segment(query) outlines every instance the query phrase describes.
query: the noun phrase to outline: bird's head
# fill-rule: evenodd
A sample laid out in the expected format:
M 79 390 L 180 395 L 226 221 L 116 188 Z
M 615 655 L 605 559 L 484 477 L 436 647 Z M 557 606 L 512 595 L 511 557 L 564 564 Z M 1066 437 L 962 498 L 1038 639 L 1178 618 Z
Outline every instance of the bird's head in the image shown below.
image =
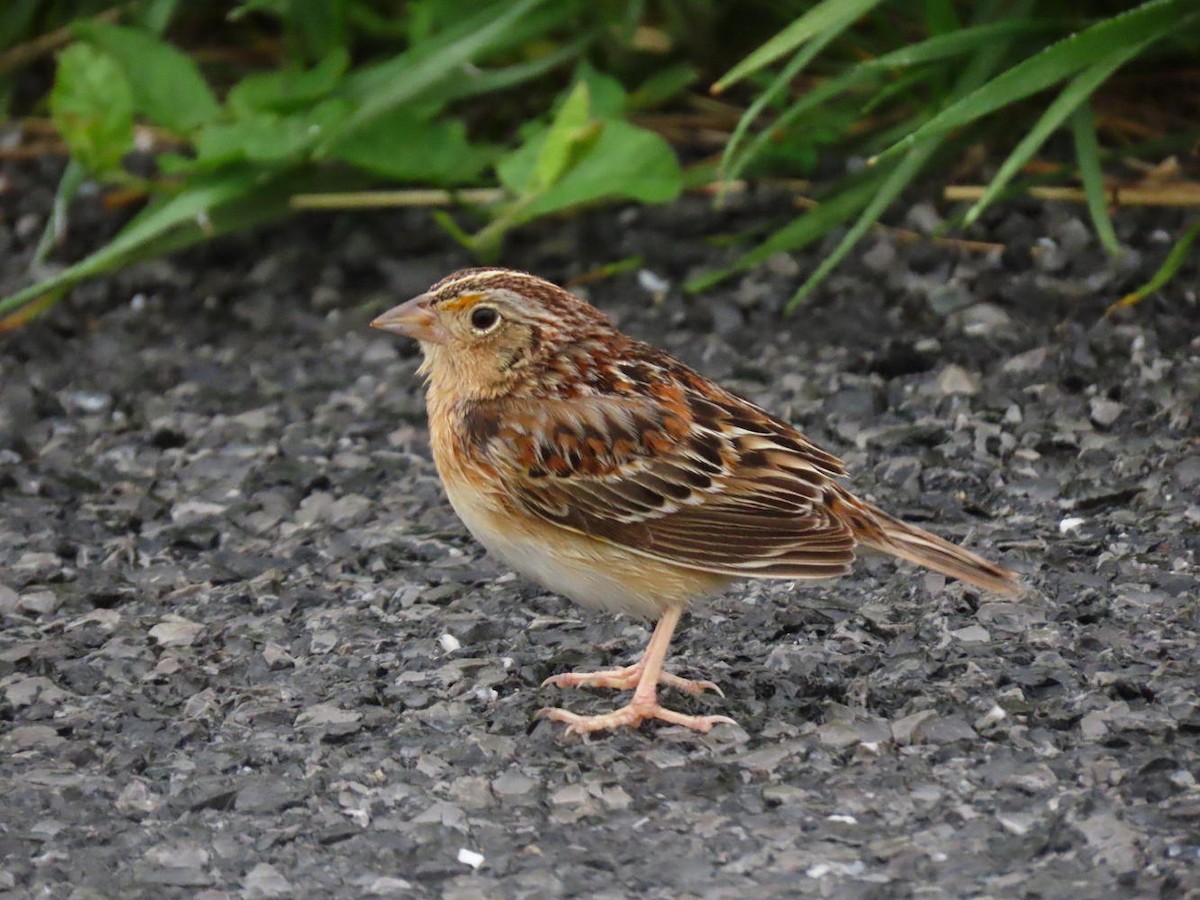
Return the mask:
M 609 320 L 591 305 L 552 283 L 525 273 L 495 267 L 462 270 L 442 279 L 425 292 L 377 317 L 370 326 L 418 340 L 425 358 L 421 368 L 433 385 L 451 387 L 459 398 L 484 399 L 513 393 L 522 382 L 537 378 L 537 372 L 555 361 L 575 343 L 612 330 Z

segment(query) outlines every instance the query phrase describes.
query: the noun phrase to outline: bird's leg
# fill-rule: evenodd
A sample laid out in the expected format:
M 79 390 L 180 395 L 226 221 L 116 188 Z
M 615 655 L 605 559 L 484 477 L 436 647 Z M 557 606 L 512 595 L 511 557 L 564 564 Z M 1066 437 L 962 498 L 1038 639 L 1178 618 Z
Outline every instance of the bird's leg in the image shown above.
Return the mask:
M 636 689 L 645 667 L 649 646 L 636 663 L 625 667 L 589 672 L 567 672 L 548 677 L 542 682 L 542 686 L 567 687 L 593 687 L 626 690 Z M 723 690 L 712 681 L 686 679 L 665 671 L 660 671 L 658 683 L 692 694 L 699 694 L 709 689 L 724 698 Z M 656 625 L 651 640 L 651 646 L 661 630 L 667 627 L 667 641 L 675 625 L 664 616 Z
M 690 728 L 700 732 L 707 732 L 716 724 L 736 724 L 726 716 L 690 716 L 664 708 L 657 702 L 657 686 L 660 681 L 664 681 L 662 668 L 672 635 L 682 613 L 682 608 L 675 607 L 668 610 L 659 622 L 641 659 L 632 669 L 640 667 L 633 696 L 629 704 L 609 713 L 588 716 L 580 715 L 558 708 L 543 708 L 538 714 L 567 724 L 567 733 L 583 733 L 626 726 L 636 727 L 645 719 L 657 719 Z M 615 670 L 623 680 L 625 670 Z M 597 675 L 609 675 L 613 673 L 590 673 Z

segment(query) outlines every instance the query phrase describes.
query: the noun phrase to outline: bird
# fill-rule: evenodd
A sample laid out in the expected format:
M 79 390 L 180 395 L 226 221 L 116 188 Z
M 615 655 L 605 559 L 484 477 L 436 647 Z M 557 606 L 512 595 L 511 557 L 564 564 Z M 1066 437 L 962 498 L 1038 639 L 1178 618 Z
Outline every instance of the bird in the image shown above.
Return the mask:
M 585 686 L 634 691 L 628 703 L 607 713 L 583 715 L 552 706 L 537 712 L 579 734 L 630 727 L 655 719 L 705 733 L 720 724 L 736 724 L 726 715 L 686 715 L 659 703 L 659 685 L 695 694 L 720 688 L 710 681 L 684 679 L 663 669 L 671 638 L 687 605 L 742 579 L 825 579 L 848 573 L 859 547 L 893 555 L 989 591 L 1013 596 L 1021 589 L 1016 573 L 887 513 L 848 490 L 844 464 L 791 425 L 701 374 L 666 352 L 622 333 L 603 312 L 574 294 L 533 274 L 502 268 L 468 268 L 444 277 L 425 292 L 377 316 L 370 326 L 419 342 L 432 456 L 451 506 L 476 541 L 512 570 L 584 606 L 657 621 L 643 655 L 629 667 L 553 675 L 542 684 L 561 688 Z

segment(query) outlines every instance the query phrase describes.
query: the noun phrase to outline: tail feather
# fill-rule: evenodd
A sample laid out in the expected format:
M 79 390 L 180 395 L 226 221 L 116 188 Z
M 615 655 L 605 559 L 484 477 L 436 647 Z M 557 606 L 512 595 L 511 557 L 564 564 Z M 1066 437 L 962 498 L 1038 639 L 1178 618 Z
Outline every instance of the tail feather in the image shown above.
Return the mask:
M 904 523 L 874 506 L 851 497 L 839 503 L 839 518 L 849 522 L 862 544 L 972 584 L 980 588 L 1011 596 L 1019 593 L 1022 587 L 1016 573 L 920 528 Z

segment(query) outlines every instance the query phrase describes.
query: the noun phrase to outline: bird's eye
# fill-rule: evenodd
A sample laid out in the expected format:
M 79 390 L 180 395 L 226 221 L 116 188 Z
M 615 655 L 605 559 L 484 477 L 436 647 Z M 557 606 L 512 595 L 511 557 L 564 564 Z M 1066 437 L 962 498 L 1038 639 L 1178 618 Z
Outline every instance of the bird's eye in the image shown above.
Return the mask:
M 480 305 L 475 307 L 471 312 L 470 319 L 471 325 L 477 332 L 484 333 L 489 331 L 495 327 L 500 320 L 500 316 L 497 310 L 493 307 Z

